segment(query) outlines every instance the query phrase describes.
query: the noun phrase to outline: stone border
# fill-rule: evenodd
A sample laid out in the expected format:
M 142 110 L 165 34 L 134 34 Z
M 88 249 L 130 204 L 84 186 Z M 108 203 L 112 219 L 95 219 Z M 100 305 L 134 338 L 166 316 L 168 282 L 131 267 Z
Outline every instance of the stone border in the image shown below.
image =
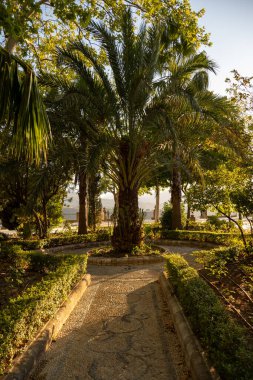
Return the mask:
M 204 357 L 203 351 L 186 318 L 177 297 L 176 297 L 168 279 L 166 272 L 162 272 L 159 277 L 159 282 L 167 303 L 169 307 L 177 334 L 184 353 L 185 359 L 192 376 L 194 380 L 220 380 L 220 378 L 216 371 L 212 368 L 210 368 Z
M 139 265 L 152 264 L 162 262 L 166 259 L 161 255 L 156 255 L 158 256 L 141 256 L 133 257 L 111 258 L 106 258 L 100 257 L 88 256 L 88 264 L 106 266 L 116 266 L 135 265 Z
M 53 318 L 51 318 L 41 330 L 35 339 L 15 361 L 13 366 L 9 373 L 1 378 L 4 380 L 26 380 L 34 367 L 37 363 L 42 354 L 47 351 L 52 341 L 57 335 L 68 318 L 76 305 L 84 293 L 91 282 L 91 276 L 87 273 L 78 284 L 74 288 L 71 292 L 67 299 L 58 310 Z

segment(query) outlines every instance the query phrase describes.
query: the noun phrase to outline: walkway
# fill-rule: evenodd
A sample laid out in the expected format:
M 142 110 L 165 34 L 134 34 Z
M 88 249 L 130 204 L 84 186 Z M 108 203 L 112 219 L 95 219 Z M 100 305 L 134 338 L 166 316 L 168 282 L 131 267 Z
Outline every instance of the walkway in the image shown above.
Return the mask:
M 92 283 L 69 318 L 56 340 L 41 360 L 29 380 L 156 380 L 189 380 L 190 376 L 184 362 L 180 346 L 166 305 L 163 299 L 157 280 L 160 272 L 163 268 L 163 264 L 154 264 L 156 265 L 115 267 L 109 266 L 89 266 L 88 271 L 92 276 Z M 170 251 L 178 251 L 180 247 L 171 247 Z M 192 249 L 185 247 L 181 248 L 189 253 Z

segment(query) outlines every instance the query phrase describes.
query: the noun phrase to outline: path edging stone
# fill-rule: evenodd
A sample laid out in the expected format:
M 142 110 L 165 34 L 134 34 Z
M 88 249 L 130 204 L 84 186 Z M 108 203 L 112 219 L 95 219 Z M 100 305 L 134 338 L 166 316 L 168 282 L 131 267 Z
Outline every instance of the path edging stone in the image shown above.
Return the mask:
M 34 367 L 43 353 L 47 351 L 52 341 L 57 335 L 68 318 L 76 305 L 81 298 L 84 293 L 91 282 L 91 276 L 87 273 L 78 284 L 74 288 L 71 292 L 67 299 L 58 310 L 54 316 L 54 317 L 50 319 L 40 331 L 37 336 L 33 341 L 18 358 L 14 361 L 14 365 L 8 374 L 1 378 L 4 380 L 26 380 Z
M 177 298 L 174 293 L 167 276 L 166 272 L 162 272 L 159 277 L 159 282 L 163 293 L 170 310 L 177 334 L 183 350 L 186 362 L 190 370 L 192 376 L 194 380 L 220 380 L 220 378 L 216 371 L 212 368 L 209 368 L 208 364 L 204 358 L 203 351 L 198 341 L 191 328 L 187 319 L 184 314 L 183 310 Z

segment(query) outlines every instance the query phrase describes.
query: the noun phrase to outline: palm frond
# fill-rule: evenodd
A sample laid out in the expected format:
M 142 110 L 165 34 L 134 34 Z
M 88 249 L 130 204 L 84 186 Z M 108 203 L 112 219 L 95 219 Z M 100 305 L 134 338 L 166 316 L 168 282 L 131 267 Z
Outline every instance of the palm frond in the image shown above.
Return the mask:
M 13 152 L 18 157 L 25 156 L 27 160 L 31 162 L 34 160 L 38 163 L 42 155 L 46 156 L 47 149 L 49 140 L 51 139 L 51 135 L 49 122 L 43 102 L 39 91 L 36 77 L 31 67 L 27 64 L 16 57 L 10 54 L 2 48 L 0 50 L 0 122 L 6 125 L 12 126 L 12 132 L 13 136 L 12 143 Z

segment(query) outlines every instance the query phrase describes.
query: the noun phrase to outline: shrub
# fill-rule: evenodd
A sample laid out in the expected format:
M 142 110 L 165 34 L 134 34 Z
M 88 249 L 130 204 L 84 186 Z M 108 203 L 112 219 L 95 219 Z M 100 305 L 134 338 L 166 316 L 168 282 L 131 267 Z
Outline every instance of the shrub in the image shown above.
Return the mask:
M 229 316 L 219 298 L 203 279 L 200 278 L 197 271 L 193 268 L 179 255 L 175 254 L 167 255 L 166 261 L 166 265 L 169 278 L 176 293 L 188 318 L 193 330 L 198 336 L 205 349 L 210 359 L 214 364 L 222 378 L 229 380 L 247 380 L 253 378 L 253 359 L 252 355 L 253 349 L 252 344 L 247 340 L 246 333 L 246 329 L 240 326 Z
M 171 230 L 172 228 L 172 205 L 170 203 L 166 202 L 164 204 L 162 213 L 161 218 L 161 224 L 163 229 L 167 229 Z
M 106 241 L 110 239 L 110 233 L 106 230 L 100 230 L 99 232 L 82 235 L 73 234 L 69 235 L 67 234 L 49 238 L 44 240 L 20 240 L 14 239 L 6 241 L 2 243 L 2 247 L 8 246 L 17 245 L 21 246 L 23 250 L 28 250 L 28 251 L 41 249 L 42 248 L 50 248 L 59 246 L 76 244 L 100 241 Z
M 15 299 L 11 299 L 9 305 L 0 311 L 0 374 L 5 372 L 9 368 L 14 357 L 22 350 L 23 346 L 35 337 L 38 331 L 49 319 L 56 311 L 66 298 L 73 287 L 86 271 L 87 255 L 68 255 L 57 258 L 48 255 L 38 254 L 30 254 L 31 261 L 36 268 L 39 264 L 39 258 L 42 262 L 45 260 L 52 260 L 52 265 L 55 270 L 50 272 L 41 282 L 35 284 Z M 55 261 L 58 260 L 58 265 Z
M 177 230 L 163 230 L 162 233 L 162 238 L 174 240 L 185 240 L 190 241 L 209 242 L 219 244 L 223 244 L 230 245 L 232 240 L 241 238 L 239 234 L 224 233 L 220 233 L 207 231 L 199 231 Z
M 243 247 L 244 246 L 236 245 L 235 246 L 225 247 L 220 247 L 208 250 L 203 250 L 192 252 L 196 257 L 196 261 L 200 263 L 212 273 L 218 277 L 227 273 L 227 266 L 230 262 L 234 262 L 238 260 L 239 256 L 243 255 L 245 251 Z

